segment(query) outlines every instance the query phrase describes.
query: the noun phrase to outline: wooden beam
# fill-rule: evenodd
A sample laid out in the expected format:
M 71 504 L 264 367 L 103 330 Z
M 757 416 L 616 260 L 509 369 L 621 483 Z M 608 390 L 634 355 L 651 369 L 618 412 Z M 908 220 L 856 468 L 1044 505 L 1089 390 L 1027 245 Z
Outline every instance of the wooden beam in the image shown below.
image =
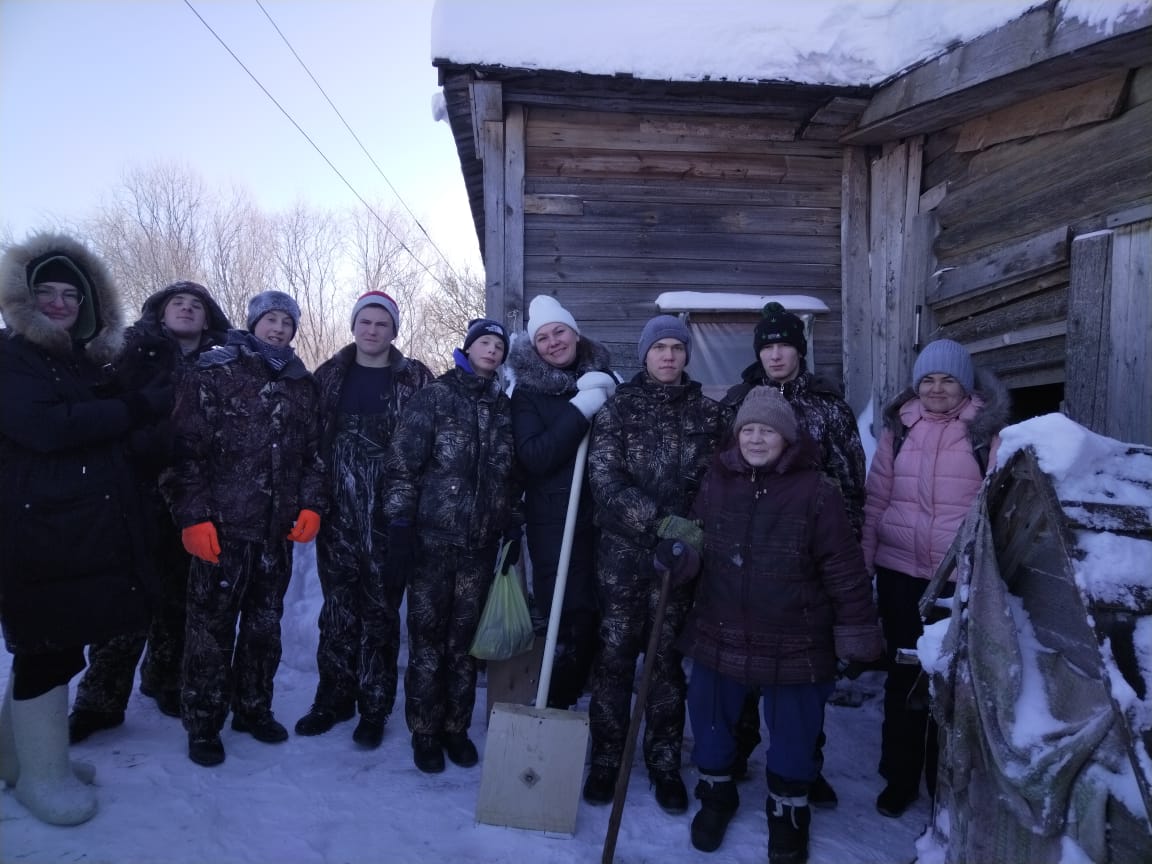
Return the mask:
M 872 397 L 872 310 L 869 283 L 868 243 L 869 171 L 867 153 L 864 148 L 845 147 L 841 189 L 841 248 L 844 388 L 846 400 L 858 417 L 863 412 Z
M 1152 445 L 1152 221 L 1118 228 L 1113 235 L 1111 272 L 1110 333 L 1108 365 L 1108 414 L 1105 434 L 1123 441 Z
M 943 269 L 935 274 L 934 284 L 928 291 L 927 302 L 934 305 L 952 302 L 966 296 L 993 290 L 1002 285 L 1015 282 L 1059 268 L 1068 260 L 1068 226 L 1063 226 L 1005 247 L 971 264 Z
M 531 215 L 578 216 L 583 215 L 584 209 L 584 202 L 578 195 L 527 194 L 524 197 L 524 214 Z
M 984 149 L 995 144 L 1104 121 L 1114 116 L 1121 107 L 1129 74 L 1128 70 L 1122 69 L 1088 83 L 1042 95 L 1010 107 L 989 113 L 961 125 L 956 152 L 967 152 Z
M 501 321 L 512 331 L 518 331 L 524 324 L 525 297 L 524 274 L 525 231 L 524 211 L 525 145 L 525 113 L 522 106 L 513 105 L 508 107 L 504 127 L 504 292 L 503 307 L 496 307 L 501 314 Z
M 1106 32 L 1088 20 L 1065 18 L 1059 8 L 1047 3 L 998 28 L 908 72 L 880 89 L 860 118 L 859 128 L 842 139 L 846 144 L 878 143 L 944 128 L 1058 88 L 1077 85 L 1099 77 L 1104 69 L 1124 69 L 1148 64 L 1152 58 L 1152 6 L 1144 5 L 1113 21 Z
M 975 355 L 1013 345 L 1017 345 L 1063 335 L 1067 332 L 1067 321 L 1056 321 L 1004 332 L 996 336 L 968 343 L 966 347 L 971 355 Z
M 888 148 L 885 154 L 871 163 L 870 245 L 872 328 L 873 389 L 876 407 L 882 406 L 901 391 L 911 369 L 902 361 L 901 342 L 908 351 L 914 339 L 910 329 L 901 332 L 899 316 L 895 314 L 904 290 L 901 280 L 903 271 L 906 206 L 908 190 L 908 144 L 902 143 Z M 878 439 L 882 418 L 878 409 L 874 415 L 873 432 Z
M 469 85 L 469 94 L 475 151 L 482 160 L 485 154 L 484 143 L 484 124 L 491 122 L 501 122 L 503 118 L 502 88 L 500 82 L 484 81 L 472 81 Z
M 947 194 L 948 182 L 944 181 L 939 183 L 927 190 L 920 196 L 918 212 L 922 214 L 927 213 L 935 209 L 943 200 Z
M 1108 409 L 1107 358 L 1110 342 L 1111 267 L 1113 232 L 1104 231 L 1076 238 L 1072 241 L 1071 258 L 1071 275 L 1069 287 L 1066 380 L 1063 412 L 1072 420 L 1096 432 L 1104 433 Z
M 487 315 L 502 319 L 505 308 L 505 198 L 504 125 L 502 121 L 484 121 L 481 132 L 482 136 L 478 151 L 483 165 L 483 175 L 485 231 L 483 257 L 485 267 L 486 289 L 485 307 Z

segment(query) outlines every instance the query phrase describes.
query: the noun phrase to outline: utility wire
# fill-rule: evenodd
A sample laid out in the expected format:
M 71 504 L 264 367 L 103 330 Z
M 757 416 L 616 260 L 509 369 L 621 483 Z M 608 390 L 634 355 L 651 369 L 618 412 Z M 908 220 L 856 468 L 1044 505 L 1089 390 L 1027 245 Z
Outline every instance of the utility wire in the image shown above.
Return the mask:
M 260 0 L 255 0 L 256 4 L 261 10 L 277 33 L 328 103 L 336 115 L 400 203 L 455 277 L 461 279 L 446 256 L 432 238 L 424 226 L 386 175 L 307 65 L 272 17 Z
M 276 98 L 268 90 L 222 38 L 200 14 L 189 0 L 184 0 L 185 4 L 264 93 L 276 106 L 316 151 L 346 186 L 374 217 L 379 221 L 381 225 L 429 276 L 442 288 L 450 290 L 441 280 L 391 228 L 387 223 L 339 170 L 316 143 Z

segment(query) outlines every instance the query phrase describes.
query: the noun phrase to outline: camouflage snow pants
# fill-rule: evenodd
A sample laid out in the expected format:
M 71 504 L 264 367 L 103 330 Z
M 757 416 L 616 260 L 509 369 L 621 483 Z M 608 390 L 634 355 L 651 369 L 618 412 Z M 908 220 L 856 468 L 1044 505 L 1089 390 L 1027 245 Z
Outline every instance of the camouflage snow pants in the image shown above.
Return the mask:
M 653 550 L 638 547 L 609 532 L 602 533 L 598 553 L 598 585 L 604 607 L 600 630 L 601 648 L 592 668 L 589 714 L 592 745 L 591 764 L 615 771 L 620 767 L 630 715 L 638 657 L 646 650 L 660 590 L 652 562 Z M 671 588 L 645 709 L 643 752 L 649 772 L 678 771 L 680 767 L 687 686 L 680 653 L 674 646 L 692 603 L 694 583 Z
M 358 703 L 361 715 L 387 718 L 393 710 L 397 691 L 397 665 L 401 634 L 400 609 L 404 592 L 403 580 L 396 584 L 387 578 L 386 539 L 378 532 L 348 519 L 343 512 L 334 512 L 322 526 L 316 545 L 318 573 L 324 599 L 319 618 L 319 640 L 317 654 L 319 679 L 314 704 L 338 714 L 342 708 Z M 363 531 L 371 531 L 371 538 L 365 543 Z
M 183 668 L 182 717 L 185 729 L 194 737 L 219 733 L 230 708 L 238 715 L 256 719 L 271 712 L 274 679 L 282 654 L 280 621 L 283 613 L 283 601 L 292 571 L 292 555 L 289 540 L 260 543 L 220 537 L 219 566 L 194 558 L 189 574 L 186 640 Z
M 493 580 L 497 546 L 471 552 L 457 547 L 431 545 L 421 542 L 419 558 L 408 587 L 408 618 L 409 656 L 405 678 L 406 718 L 410 731 L 418 735 L 466 731 L 470 726 L 476 695 L 476 660 L 468 652 Z
M 119 636 L 105 642 L 88 646 L 88 666 L 77 687 L 74 708 L 112 713 L 126 710 L 129 701 L 137 665 L 144 651 L 144 658 L 140 669 L 141 689 L 150 695 L 179 690 L 184 641 L 187 585 L 191 556 L 185 551 L 175 526 L 168 520 L 164 525 L 156 562 L 159 568 L 161 597 L 148 630 Z

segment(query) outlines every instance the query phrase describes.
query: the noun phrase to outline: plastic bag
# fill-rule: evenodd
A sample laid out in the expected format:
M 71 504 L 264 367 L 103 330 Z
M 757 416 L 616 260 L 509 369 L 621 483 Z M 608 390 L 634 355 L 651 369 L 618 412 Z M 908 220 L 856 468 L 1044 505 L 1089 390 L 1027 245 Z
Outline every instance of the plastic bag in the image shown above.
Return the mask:
M 535 636 L 526 599 L 522 589 L 516 566 L 504 567 L 509 544 L 503 544 L 496 568 L 496 574 L 478 624 L 469 652 L 475 658 L 487 660 L 506 660 L 531 650 L 534 645 Z

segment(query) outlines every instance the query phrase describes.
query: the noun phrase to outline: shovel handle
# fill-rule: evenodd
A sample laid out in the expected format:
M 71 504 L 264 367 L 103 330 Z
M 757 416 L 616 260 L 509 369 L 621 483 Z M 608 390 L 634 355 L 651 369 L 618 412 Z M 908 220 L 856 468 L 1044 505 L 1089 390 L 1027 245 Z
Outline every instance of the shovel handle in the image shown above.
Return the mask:
M 601 859 L 602 864 L 612 864 L 628 787 L 640 724 L 643 717 L 655 662 L 670 592 L 670 570 L 660 569 L 660 592 L 654 615 L 639 686 L 626 735 L 622 757 L 613 798 L 613 804 Z

